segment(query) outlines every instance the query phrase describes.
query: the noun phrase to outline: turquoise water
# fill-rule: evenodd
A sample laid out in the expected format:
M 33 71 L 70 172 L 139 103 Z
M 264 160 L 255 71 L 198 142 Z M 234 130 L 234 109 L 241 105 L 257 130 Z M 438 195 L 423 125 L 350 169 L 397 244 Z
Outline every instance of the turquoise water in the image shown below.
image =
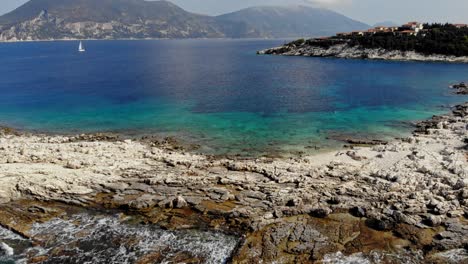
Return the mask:
M 448 107 L 467 100 L 467 96 L 454 96 L 447 85 L 468 79 L 468 65 L 460 64 L 397 62 L 291 57 L 257 56 L 255 51 L 284 43 L 279 40 L 161 40 L 157 41 L 90 41 L 85 43 L 88 52 L 79 54 L 76 42 L 6 43 L 0 45 L 0 92 L 0 123 L 17 128 L 44 132 L 69 133 L 112 131 L 131 135 L 152 134 L 163 136 L 175 136 L 183 141 L 202 145 L 200 151 L 217 154 L 262 154 L 276 152 L 316 151 L 310 147 L 332 148 L 342 144 L 330 139 L 338 135 L 374 138 L 390 138 L 407 134 L 413 129 L 406 123 L 449 111 Z

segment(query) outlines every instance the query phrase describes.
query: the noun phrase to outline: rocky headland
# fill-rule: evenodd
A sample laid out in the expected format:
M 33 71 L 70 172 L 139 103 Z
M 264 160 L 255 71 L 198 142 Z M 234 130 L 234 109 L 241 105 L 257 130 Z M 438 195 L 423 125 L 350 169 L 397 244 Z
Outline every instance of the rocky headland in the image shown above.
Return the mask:
M 404 61 L 425 61 L 459 63 L 468 63 L 468 43 L 466 40 L 468 36 L 468 25 L 464 24 L 450 24 L 410 22 L 400 26 L 390 26 L 392 27 L 379 26 L 363 31 L 342 32 L 330 37 L 326 37 L 306 39 L 299 39 L 279 47 L 258 51 L 258 54 L 266 54 L 296 56 L 331 57 L 353 59 L 393 60 Z
M 462 56 L 444 55 L 436 54 L 428 55 L 412 51 L 388 50 L 380 48 L 365 48 L 358 45 L 352 46 L 346 43 L 338 43 L 334 45 L 324 47 L 309 44 L 305 42 L 303 43 L 290 43 L 279 47 L 258 51 L 258 55 L 273 55 L 296 56 L 323 57 L 331 57 L 349 59 L 391 60 L 396 61 L 418 61 L 439 62 L 462 63 L 468 63 L 468 56 Z
M 467 263 L 468 245 L 468 102 L 454 108 L 451 114 L 436 117 L 418 124 L 413 136 L 391 142 L 376 143 L 369 147 L 353 146 L 345 150 L 305 157 L 242 159 L 218 158 L 166 148 L 149 140 L 136 141 L 107 135 L 56 136 L 24 133 L 2 128 L 0 135 L 0 225 L 41 247 L 49 242 L 46 236 L 33 231 L 37 225 L 58 218 L 68 218 L 84 209 L 118 212 L 127 215 L 138 216 L 139 222 L 156 225 L 169 230 L 192 229 L 209 229 L 236 235 L 242 238 L 230 261 L 235 263 L 336 263 L 341 260 L 358 256 L 366 256 L 388 263 L 400 263 L 405 257 L 413 263 Z M 67 248 L 59 248 L 46 253 L 39 251 L 27 256 L 29 262 L 46 263 L 49 258 L 69 256 Z M 137 263 L 154 263 L 162 254 L 157 252 L 140 258 Z M 186 263 L 202 263 L 203 259 L 183 256 Z M 1 244 L 6 253 L 10 246 Z M 181 260 L 179 254 L 172 261 Z

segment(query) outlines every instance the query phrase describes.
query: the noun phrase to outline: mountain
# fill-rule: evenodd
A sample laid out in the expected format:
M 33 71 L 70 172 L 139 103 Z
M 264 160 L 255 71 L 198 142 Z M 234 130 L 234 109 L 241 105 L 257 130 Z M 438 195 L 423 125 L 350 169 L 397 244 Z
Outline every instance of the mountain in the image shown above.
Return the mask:
M 380 22 L 373 25 L 373 27 L 379 27 L 383 26 L 388 27 L 398 27 L 402 25 L 397 23 L 396 23 L 392 21 L 382 21 L 384 22 Z
M 233 37 L 256 37 L 260 35 L 253 29 L 249 28 L 246 24 L 238 22 L 225 22 L 221 23 L 214 17 L 199 15 L 188 12 L 177 6 L 167 1 L 121 0 L 31 0 L 22 6 L 0 18 L 0 25 L 3 30 L 0 34 L 0 40 L 30 40 L 84 38 L 105 39 L 128 38 L 210 38 Z
M 329 10 L 306 7 L 271 7 L 251 8 L 216 17 L 202 15 L 191 13 L 167 1 L 123 0 L 31 0 L 15 10 L 0 17 L 0 41 L 37 40 L 68 39 L 111 39 L 134 38 L 140 39 L 149 38 L 211 38 L 284 37 L 330 35 L 340 31 L 347 31 L 368 28 L 365 24 L 350 19 Z
M 218 19 L 226 21 L 242 22 L 256 29 L 264 35 L 269 37 L 282 38 L 325 36 L 333 35 L 338 32 L 344 32 L 368 29 L 370 26 L 360 22 L 353 20 L 338 13 L 325 9 L 306 6 L 276 7 L 254 7 L 245 9 L 232 13 L 219 16 Z

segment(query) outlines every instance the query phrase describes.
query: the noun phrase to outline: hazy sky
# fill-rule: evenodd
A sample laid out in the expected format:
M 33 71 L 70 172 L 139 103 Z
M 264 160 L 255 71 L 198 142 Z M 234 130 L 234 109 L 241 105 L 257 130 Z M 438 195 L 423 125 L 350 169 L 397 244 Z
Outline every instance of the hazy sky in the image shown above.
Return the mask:
M 415 20 L 427 22 L 451 22 L 468 23 L 468 0 L 170 0 L 189 11 L 205 14 L 215 15 L 235 11 L 239 9 L 251 6 L 266 5 L 287 5 L 304 4 L 317 5 L 337 11 L 350 17 L 371 24 L 383 21 L 394 21 L 400 23 Z M 0 14 L 10 11 L 27 1 L 28 0 L 0 0 Z

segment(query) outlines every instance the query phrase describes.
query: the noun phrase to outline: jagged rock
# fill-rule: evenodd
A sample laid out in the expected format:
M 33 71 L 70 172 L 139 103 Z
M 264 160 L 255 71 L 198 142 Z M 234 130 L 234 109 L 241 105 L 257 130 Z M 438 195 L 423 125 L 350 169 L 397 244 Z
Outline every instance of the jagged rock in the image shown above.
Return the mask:
M 241 193 L 243 194 L 242 195 L 248 198 L 256 199 L 261 200 L 265 200 L 267 196 L 264 194 L 260 192 L 254 191 L 245 191 Z
M 173 203 L 175 208 L 182 208 L 187 206 L 188 204 L 186 200 L 181 196 L 179 196 L 175 198 Z
M 174 208 L 174 199 L 165 199 L 158 203 L 158 206 L 162 208 Z
M 3 242 L 1 242 L 0 245 L 0 256 L 12 256 L 14 255 L 14 251 L 12 247 L 11 247 L 7 244 Z
M 69 161 L 68 161 L 65 167 L 69 169 L 75 169 L 73 170 L 80 169 L 82 167 L 82 163 L 79 161 L 75 160 L 71 160 Z
M 309 214 L 314 217 L 320 218 L 324 218 L 328 216 L 328 215 L 332 213 L 332 210 L 329 208 L 315 208 L 317 209 L 312 209 Z
M 436 227 L 441 225 L 442 223 L 443 218 L 441 216 L 437 216 L 431 215 L 426 219 L 426 224 L 432 227 Z
M 303 204 L 302 199 L 298 198 L 292 198 L 294 199 L 290 199 L 286 204 L 286 206 L 293 207 L 297 207 L 302 205 Z
M 29 212 L 35 214 L 39 213 L 42 214 L 51 214 L 55 212 L 57 212 L 53 209 L 42 206 L 37 205 L 33 205 L 27 209 L 28 211 Z
M 339 197 L 335 196 L 327 200 L 327 203 L 331 205 L 337 205 L 341 203 L 341 199 Z
M 131 190 L 135 190 L 140 191 L 146 193 L 154 193 L 154 189 L 150 186 L 146 184 L 142 183 L 132 183 L 127 189 Z
M 381 219 L 371 218 L 366 220 L 366 225 L 376 230 L 383 231 L 387 231 L 392 229 L 395 225 L 391 220 L 387 219 Z
M 350 209 L 350 212 L 353 216 L 358 217 L 366 217 L 366 209 L 361 207 L 354 207 Z
M 349 151 L 345 154 L 354 160 L 359 161 L 363 161 L 361 160 L 366 159 L 366 157 L 358 156 L 355 151 Z
M 129 207 L 133 209 L 144 209 L 154 207 L 160 201 L 164 199 L 164 197 L 160 196 L 150 195 L 152 194 L 144 194 L 142 195 L 136 199 L 129 202 Z

